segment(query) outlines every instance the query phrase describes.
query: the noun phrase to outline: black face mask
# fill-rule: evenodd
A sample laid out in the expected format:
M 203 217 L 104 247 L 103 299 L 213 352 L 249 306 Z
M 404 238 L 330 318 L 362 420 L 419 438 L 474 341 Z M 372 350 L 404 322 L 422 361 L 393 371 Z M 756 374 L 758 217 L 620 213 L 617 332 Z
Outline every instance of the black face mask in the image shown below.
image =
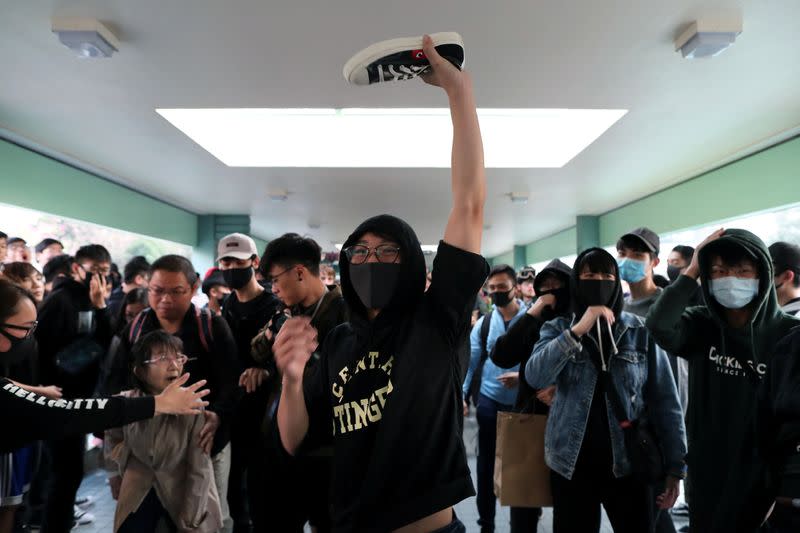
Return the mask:
M 222 308 L 227 298 L 228 297 L 220 297 L 222 298 L 217 298 L 217 303 L 220 308 Z
M 583 304 L 587 306 L 610 306 L 612 297 L 613 297 L 616 289 L 616 281 L 612 280 L 601 280 L 589 279 L 587 280 L 580 280 L 578 286 L 578 294 Z
M 550 294 L 554 296 L 556 301 L 554 307 L 547 306 L 544 311 L 551 310 L 553 317 L 566 312 L 569 307 L 570 299 L 570 290 L 566 287 L 537 292 L 537 296 L 541 297 Z
M 502 308 L 508 306 L 512 302 L 511 293 L 513 291 L 509 291 L 505 292 L 495 292 L 491 294 L 492 303 L 496 306 Z
M 33 342 L 33 338 L 24 339 L 13 336 L 0 327 L 0 335 L 4 336 L 10 342 L 10 349 L 6 352 L 0 352 L 0 363 L 7 364 L 13 364 L 18 362 L 23 358 L 29 355 L 29 353 L 26 348 Z
M 681 273 L 682 267 L 678 267 L 673 265 L 668 265 L 667 270 L 667 275 L 670 281 L 674 283 L 677 280 Z
M 249 283 L 253 276 L 253 267 L 246 267 L 244 268 L 240 268 L 221 270 L 224 279 L 229 288 L 236 290 L 241 289 Z
M 333 285 L 326 285 L 327 289 L 330 291 L 335 291 L 338 286 L 335 284 L 331 284 Z
M 390 303 L 398 283 L 402 265 L 395 263 L 365 263 L 360 265 L 350 265 L 349 270 L 351 282 L 355 291 L 364 305 L 368 309 L 383 309 Z

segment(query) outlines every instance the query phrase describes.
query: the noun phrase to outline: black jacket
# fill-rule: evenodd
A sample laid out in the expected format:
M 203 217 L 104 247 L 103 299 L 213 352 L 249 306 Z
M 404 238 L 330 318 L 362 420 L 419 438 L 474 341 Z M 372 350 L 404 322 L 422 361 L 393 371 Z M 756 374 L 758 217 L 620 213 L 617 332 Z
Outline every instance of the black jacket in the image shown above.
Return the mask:
M 333 329 L 322 347 L 320 362 L 307 370 L 303 386 L 311 425 L 304 446 L 332 440 L 334 448 L 333 525 L 336 532 L 383 532 L 397 529 L 455 504 L 475 494 L 459 429 L 462 400 L 458 352 L 469 324 L 475 295 L 487 277 L 488 266 L 483 258 L 441 242 L 433 269 L 433 283 L 425 294 L 425 262 L 418 239 L 409 225 L 394 217 L 384 215 L 367 220 L 346 240 L 345 249 L 368 231 L 393 238 L 400 245 L 402 261 L 400 277 L 390 304 L 372 321 L 367 320 L 366 311 L 350 281 L 350 265 L 344 252 L 340 257 L 343 295 L 350 309 L 350 322 Z
M 201 341 L 195 309 L 193 304 L 186 313 L 180 331 L 175 334 L 183 341 L 185 355 L 197 360 L 187 362 L 183 369 L 191 374 L 189 384 L 204 379 L 208 381 L 207 387 L 211 393 L 204 399 L 210 402 L 207 409 L 220 416 L 220 426 L 216 433 L 211 453 L 215 455 L 225 447 L 230 440 L 230 427 L 241 393 L 238 384 L 237 348 L 229 326 L 221 316 L 212 316 L 211 329 L 212 339 L 209 339 L 209 351 L 205 350 Z M 125 328 L 120 338 L 116 353 L 110 356 L 114 367 L 109 369 L 108 381 L 104 393 L 115 393 L 129 386 L 131 374 L 131 350 L 130 333 L 136 319 Z M 154 311 L 145 309 L 146 315 L 139 338 L 151 332 L 162 328 Z
M 551 314 L 547 313 L 542 321 L 528 314 L 524 315 L 510 327 L 506 333 L 498 338 L 491 352 L 490 357 L 495 364 L 502 368 L 511 368 L 519 364 L 519 383 L 518 394 L 515 405 L 515 410 L 522 412 L 534 412 L 538 414 L 546 414 L 549 410 L 546 405 L 536 400 L 536 390 L 530 386 L 525 378 L 525 368 L 535 345 L 539 338 L 539 332 L 545 320 L 557 317 L 554 310 Z M 538 295 L 540 285 L 543 279 L 554 274 L 561 279 L 564 287 L 569 295 L 572 276 L 572 268 L 555 258 L 539 272 L 534 282 L 534 287 Z M 561 309 L 562 313 L 568 313 L 570 306 L 567 304 Z
M 89 337 L 102 347 L 107 349 L 113 336 L 109 310 L 105 308 L 101 310 L 93 309 L 87 286 L 66 276 L 55 281 L 53 290 L 42 304 L 38 314 L 39 324 L 35 332 L 39 348 L 40 382 L 49 385 L 53 384 L 62 387 L 65 398 L 76 398 L 89 396 L 93 393 L 99 375 L 100 361 L 89 367 L 81 375 L 73 376 L 62 372 L 56 364 L 57 354 L 81 337 Z M 81 312 L 91 312 L 93 316 L 93 330 L 89 332 L 79 332 L 79 316 Z
M 239 370 L 243 371 L 247 368 L 260 366 L 251 354 L 251 342 L 261 329 L 280 311 L 282 304 L 272 293 L 265 290 L 254 299 L 243 303 L 238 301 L 236 293 L 232 292 L 225 302 L 222 314 L 229 326 L 236 342 L 237 348 Z

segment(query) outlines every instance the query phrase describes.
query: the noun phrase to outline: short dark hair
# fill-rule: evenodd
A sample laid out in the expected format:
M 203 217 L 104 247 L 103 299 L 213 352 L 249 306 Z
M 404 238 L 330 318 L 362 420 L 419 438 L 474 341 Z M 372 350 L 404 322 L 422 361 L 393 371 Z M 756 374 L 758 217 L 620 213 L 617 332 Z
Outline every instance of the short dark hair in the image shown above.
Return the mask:
M 8 279 L 0 278 L 0 322 L 4 323 L 7 319 L 15 314 L 19 305 L 20 301 L 26 298 L 36 305 L 33 295 L 25 289 Z
M 685 245 L 679 245 L 674 247 L 672 251 L 678 253 L 688 264 L 692 261 L 695 251 L 693 247 Z
M 46 238 L 41 241 L 35 246 L 35 253 L 41 253 L 47 248 L 52 245 L 57 244 L 63 248 L 63 244 L 59 240 L 52 238 Z
M 98 263 L 111 263 L 111 257 L 109 252 L 104 246 L 97 244 L 89 244 L 79 248 L 75 255 L 75 261 L 78 263 L 88 260 Z
M 27 246 L 27 241 L 24 239 L 20 237 L 12 237 L 8 239 L 7 240 L 7 244 L 10 246 L 20 242 Z
M 263 276 L 269 279 L 269 270 L 275 265 L 285 268 L 290 268 L 296 264 L 300 264 L 307 268 L 312 275 L 319 277 L 322 250 L 318 243 L 309 237 L 304 237 L 294 233 L 287 233 L 276 239 L 269 242 L 265 249 L 261 259 L 260 269 Z
M 580 259 L 580 263 L 576 265 L 575 271 L 579 277 L 585 267 L 590 273 L 599 274 L 608 274 L 616 276 L 618 271 L 616 261 L 613 256 L 604 250 L 594 250 L 589 252 Z
M 647 253 L 651 260 L 654 259 L 655 255 L 640 238 L 632 235 L 625 235 L 618 240 L 616 244 L 616 250 L 621 251 L 626 248 L 637 253 Z
M 507 264 L 500 264 L 493 266 L 487 278 L 487 280 L 495 276 L 501 275 L 505 275 L 509 277 L 513 281 L 511 282 L 516 284 L 516 272 L 513 267 Z
M 145 276 L 149 274 L 151 266 L 150 264 L 144 256 L 135 256 L 124 266 L 123 277 L 124 283 L 129 284 L 133 283 L 136 277 L 140 275 Z
M 174 254 L 170 254 L 161 257 L 152 264 L 150 269 L 151 273 L 159 270 L 174 273 L 183 273 L 189 285 L 194 286 L 198 279 L 198 275 L 192 263 L 185 257 Z
M 19 284 L 39 273 L 39 272 L 32 264 L 25 262 L 12 262 L 4 265 L 3 275 L 12 281 Z
M 0 232 L 0 239 L 8 239 L 8 235 L 5 233 L 1 231 Z
M 43 268 L 43 273 L 46 283 L 50 283 L 60 276 L 70 276 L 71 272 L 72 266 L 75 261 L 74 257 L 67 255 L 60 255 L 50 260 Z
M 183 343 L 180 338 L 172 335 L 163 330 L 156 330 L 142 336 L 134 345 L 131 350 L 131 370 L 133 385 L 143 392 L 148 392 L 146 384 L 142 379 L 135 375 L 133 371 L 138 368 L 143 369 L 145 365 L 145 361 L 149 360 L 157 349 L 162 349 L 168 352 L 177 354 L 182 352 L 183 348 Z

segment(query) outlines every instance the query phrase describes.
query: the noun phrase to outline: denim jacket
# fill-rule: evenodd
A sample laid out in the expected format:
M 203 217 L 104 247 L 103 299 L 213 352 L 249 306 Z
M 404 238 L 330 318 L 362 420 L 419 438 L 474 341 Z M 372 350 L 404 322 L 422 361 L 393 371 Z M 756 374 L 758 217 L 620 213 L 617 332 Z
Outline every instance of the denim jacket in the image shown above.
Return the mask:
M 557 391 L 547 422 L 545 438 L 545 461 L 551 469 L 568 479 L 572 478 L 585 433 L 594 391 L 599 376 L 597 368 L 582 344 L 568 330 L 575 322 L 575 318 L 560 317 L 543 325 L 540 336 L 525 370 L 526 381 L 537 390 L 555 384 Z M 668 472 L 677 477 L 683 477 L 687 449 L 683 416 L 669 361 L 665 352 L 656 345 L 640 317 L 624 312 L 613 326 L 613 335 L 618 351 L 615 355 L 611 346 L 604 346 L 612 382 L 631 420 L 637 419 L 646 412 L 648 421 L 660 442 Z M 616 478 L 631 474 L 631 466 L 626 452 L 623 434 L 609 402 L 606 398 L 613 457 L 613 472 Z M 596 342 L 596 333 L 590 331 L 581 342 Z

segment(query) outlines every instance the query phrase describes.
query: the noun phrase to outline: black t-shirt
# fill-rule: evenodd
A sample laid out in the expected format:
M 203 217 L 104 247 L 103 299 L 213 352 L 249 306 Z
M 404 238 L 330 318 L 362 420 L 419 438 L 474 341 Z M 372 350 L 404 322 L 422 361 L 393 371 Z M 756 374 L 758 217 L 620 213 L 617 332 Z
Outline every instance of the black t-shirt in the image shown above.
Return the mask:
M 235 292 L 232 292 L 225 302 L 222 315 L 230 327 L 237 345 L 238 362 L 242 371 L 247 368 L 261 366 L 251 357 L 251 341 L 258 333 L 281 308 L 281 303 L 272 293 L 265 290 L 252 300 L 245 302 L 240 302 Z
M 489 267 L 481 256 L 441 243 L 433 268 L 433 283 L 416 309 L 382 322 L 380 316 L 372 323 L 363 324 L 356 319 L 333 330 L 323 345 L 320 362 L 306 371 L 304 390 L 311 426 L 304 446 L 318 445 L 320 440 L 334 440 L 333 522 L 335 531 L 385 532 L 407 525 L 457 503 L 474 494 L 460 430 L 462 399 L 458 352 L 469 324 L 476 293 L 486 279 Z

